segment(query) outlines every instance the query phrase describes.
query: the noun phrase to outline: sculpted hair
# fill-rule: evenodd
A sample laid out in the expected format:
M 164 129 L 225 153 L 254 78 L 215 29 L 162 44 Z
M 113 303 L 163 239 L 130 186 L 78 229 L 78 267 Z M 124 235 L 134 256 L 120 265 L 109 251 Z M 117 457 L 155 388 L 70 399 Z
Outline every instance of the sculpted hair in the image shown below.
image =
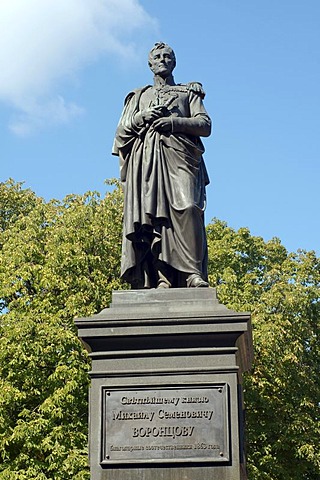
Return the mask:
M 156 50 L 160 50 L 164 48 L 166 48 L 169 50 L 172 57 L 174 61 L 174 67 L 176 64 L 176 59 L 174 51 L 169 45 L 163 42 L 156 42 L 154 46 L 150 51 L 148 57 L 148 62 L 150 67 L 150 61 L 152 58 L 153 54 Z

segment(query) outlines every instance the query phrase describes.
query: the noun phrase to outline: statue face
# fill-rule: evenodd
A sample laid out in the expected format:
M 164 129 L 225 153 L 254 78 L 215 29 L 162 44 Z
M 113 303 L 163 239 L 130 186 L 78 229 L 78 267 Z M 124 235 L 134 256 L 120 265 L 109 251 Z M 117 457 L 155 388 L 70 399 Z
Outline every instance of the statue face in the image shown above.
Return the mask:
M 162 47 L 153 51 L 149 58 L 149 65 L 152 72 L 156 75 L 161 76 L 165 78 L 171 74 L 175 66 L 175 60 L 170 49 L 166 47 Z

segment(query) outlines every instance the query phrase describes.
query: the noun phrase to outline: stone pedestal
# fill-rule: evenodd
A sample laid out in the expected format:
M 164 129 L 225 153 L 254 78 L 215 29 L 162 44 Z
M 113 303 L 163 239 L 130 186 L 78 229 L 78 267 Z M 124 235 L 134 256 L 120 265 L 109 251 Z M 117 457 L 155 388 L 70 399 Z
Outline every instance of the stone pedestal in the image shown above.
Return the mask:
M 231 311 L 218 302 L 215 289 L 209 288 L 197 289 L 183 289 L 132 290 L 113 292 L 111 307 L 92 317 L 76 320 L 79 336 L 88 348 L 92 361 L 90 400 L 90 458 L 91 480 L 246 480 L 244 453 L 243 414 L 241 384 L 242 373 L 250 369 L 252 361 L 252 340 L 249 314 Z

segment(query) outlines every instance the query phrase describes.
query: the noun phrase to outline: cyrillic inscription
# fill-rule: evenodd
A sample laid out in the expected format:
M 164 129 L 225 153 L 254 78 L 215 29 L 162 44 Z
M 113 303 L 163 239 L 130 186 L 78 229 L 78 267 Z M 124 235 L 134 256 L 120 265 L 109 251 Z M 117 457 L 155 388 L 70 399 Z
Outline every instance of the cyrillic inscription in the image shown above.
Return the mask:
M 220 462 L 229 460 L 228 404 L 227 399 L 227 384 L 220 384 L 207 388 L 192 388 L 162 389 L 148 390 L 144 389 L 136 390 L 103 390 L 103 417 L 102 464 L 123 463 L 175 462 Z

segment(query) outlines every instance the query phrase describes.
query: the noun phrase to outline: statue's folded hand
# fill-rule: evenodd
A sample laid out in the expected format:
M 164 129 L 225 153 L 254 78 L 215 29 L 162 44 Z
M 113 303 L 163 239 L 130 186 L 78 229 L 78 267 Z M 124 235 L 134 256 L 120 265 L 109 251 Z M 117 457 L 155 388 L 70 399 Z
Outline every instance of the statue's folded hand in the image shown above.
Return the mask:
M 172 130 L 172 125 L 170 117 L 162 117 L 164 118 L 159 118 L 153 122 L 152 126 L 154 130 L 163 132 L 167 132 Z
M 155 120 L 163 116 L 163 106 L 153 106 L 155 107 L 151 107 L 140 112 L 142 119 L 145 124 L 149 123 L 149 124 L 153 122 Z

